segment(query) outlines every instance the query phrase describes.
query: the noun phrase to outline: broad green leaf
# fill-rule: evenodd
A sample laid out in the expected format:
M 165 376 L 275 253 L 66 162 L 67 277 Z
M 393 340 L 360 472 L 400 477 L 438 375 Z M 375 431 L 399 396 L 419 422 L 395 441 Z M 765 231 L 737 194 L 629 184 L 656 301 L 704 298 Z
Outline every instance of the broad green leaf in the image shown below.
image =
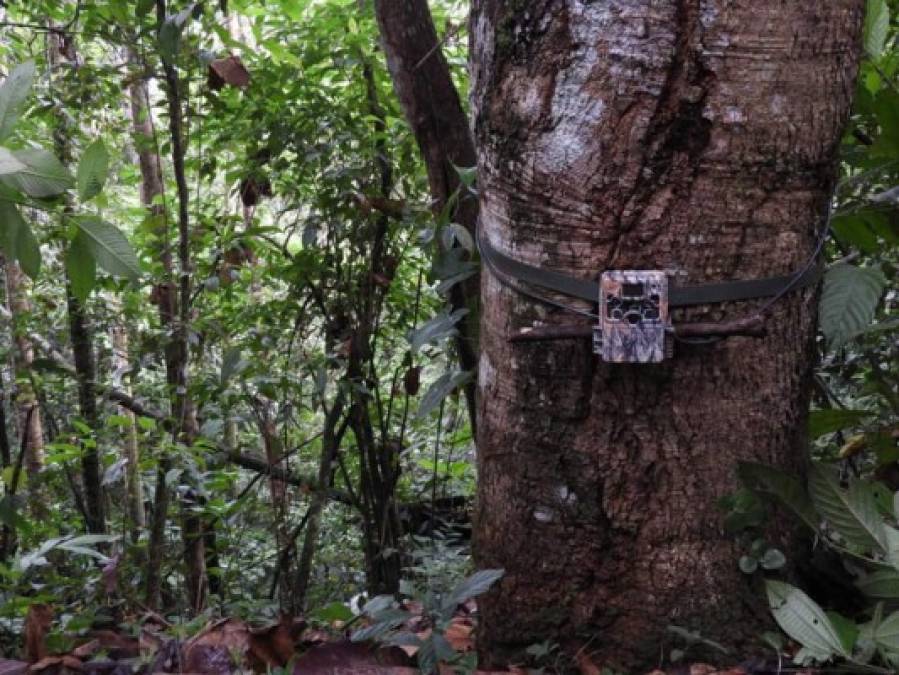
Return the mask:
M 310 613 L 310 617 L 321 622 L 328 623 L 332 623 L 337 621 L 346 622 L 353 618 L 353 612 L 343 602 L 333 602 L 325 606 L 314 610 Z
M 77 181 L 79 197 L 82 202 L 90 200 L 101 192 L 107 179 L 109 164 L 109 155 L 106 147 L 102 140 L 98 139 L 85 149 L 78 166 L 77 173 Z
M 82 303 L 87 299 L 96 282 L 96 262 L 86 236 L 79 230 L 67 249 L 65 261 L 67 274 L 73 295 Z
M 10 134 L 17 121 L 30 92 L 35 72 L 35 65 L 33 61 L 29 61 L 16 66 L 0 86 L 0 141 L 5 140 Z
M 413 353 L 417 353 L 425 344 L 439 342 L 458 333 L 456 326 L 463 317 L 468 314 L 468 309 L 460 309 L 450 313 L 445 310 L 430 320 L 420 328 L 409 332 L 408 338 Z
M 849 655 L 845 650 L 838 632 L 822 609 L 801 590 L 788 584 L 768 579 L 765 583 L 769 605 L 776 622 L 787 635 L 800 644 L 818 660 L 826 660 L 837 654 L 845 657 Z
M 813 501 L 818 511 L 832 528 L 848 542 L 865 550 L 885 552 L 886 547 L 885 540 L 884 524 L 873 495 L 864 483 L 856 480 L 851 483 L 847 491 L 842 488 L 832 468 L 813 461 L 809 474 L 809 490 Z
M 15 497 L 8 494 L 0 498 L 0 522 L 14 530 L 28 530 L 28 522 L 19 514 L 20 506 L 16 502 Z
M 899 612 L 895 612 L 880 621 L 867 624 L 863 629 L 868 628 L 868 636 L 879 648 L 895 652 L 899 652 Z
M 16 260 L 27 275 L 33 279 L 37 277 L 40 270 L 41 260 L 40 248 L 31 228 L 22 217 L 16 205 L 7 201 L 0 200 L 0 249 L 6 254 L 9 259 Z
M 23 271 L 32 279 L 36 279 L 40 271 L 42 259 L 39 242 L 38 242 L 30 225 L 25 222 L 18 234 L 16 245 L 16 258 Z
M 111 274 L 127 278 L 136 284 L 141 275 L 139 262 L 127 238 L 114 226 L 96 217 L 82 217 L 75 221 L 80 231 L 84 236 L 87 247 L 91 252 L 98 265 Z
M 240 348 L 235 347 L 226 350 L 223 355 L 222 361 L 222 365 L 220 373 L 220 386 L 224 387 L 235 373 L 239 370 L 242 363 L 242 353 Z
M 759 561 L 763 569 L 771 571 L 780 569 L 784 567 L 786 563 L 786 558 L 783 552 L 776 548 L 771 548 L 767 550 Z
M 886 0 L 868 0 L 867 4 L 864 31 L 864 44 L 865 50 L 872 58 L 877 59 L 883 54 L 884 48 L 889 31 L 890 11 Z
M 798 480 L 772 467 L 758 463 L 742 462 L 738 466 L 738 474 L 742 482 L 750 489 L 759 494 L 772 496 L 788 509 L 812 530 L 817 530 L 820 520 L 808 495 Z
M 6 175 L 0 175 L 0 179 L 7 185 L 32 197 L 43 198 L 59 195 L 72 186 L 72 177 L 64 166 L 52 153 L 40 148 L 28 148 L 14 151 L 15 158 L 26 167 L 22 170 Z
M 415 616 L 408 611 L 396 609 L 392 609 L 381 612 L 373 624 L 357 631 L 352 634 L 351 639 L 352 642 L 361 642 L 371 640 L 377 640 Z
M 443 400 L 458 388 L 469 382 L 472 377 L 472 373 L 468 371 L 447 372 L 435 381 L 424 395 L 421 400 L 417 414 L 417 418 L 420 419 L 425 417 L 438 407 Z
M 186 8 L 174 15 L 167 17 L 160 29 L 158 37 L 158 46 L 160 54 L 166 62 L 171 63 L 176 59 L 180 48 L 181 35 L 185 24 L 190 17 L 197 3 L 190 3 Z
M 825 273 L 824 287 L 820 304 L 820 324 L 830 348 L 838 348 L 854 335 L 868 327 L 874 316 L 886 283 L 883 273 L 878 268 L 863 268 L 840 262 Z
M 443 604 L 445 609 L 455 609 L 456 606 L 470 599 L 478 596 L 488 591 L 505 573 L 505 569 L 485 569 L 476 572 L 458 584 L 452 591 Z
M 12 151 L 6 147 L 0 146 L 0 175 L 4 175 L 16 173 L 27 169 L 26 165 L 16 158 Z
M 859 627 L 852 621 L 836 612 L 828 611 L 826 614 L 837 634 L 839 638 L 845 654 L 852 654 L 854 648 L 860 632 Z
M 810 438 L 815 439 L 827 434 L 842 430 L 857 425 L 874 413 L 869 410 L 857 410 L 833 408 L 821 410 L 815 410 L 810 413 L 808 427 Z
M 880 248 L 880 243 L 877 236 L 868 224 L 867 220 L 859 214 L 849 214 L 835 217 L 831 221 L 831 228 L 840 242 L 851 245 L 866 253 L 876 253 Z
M 856 581 L 855 584 L 864 595 L 873 599 L 899 599 L 899 571 L 891 569 L 881 569 L 868 574 Z

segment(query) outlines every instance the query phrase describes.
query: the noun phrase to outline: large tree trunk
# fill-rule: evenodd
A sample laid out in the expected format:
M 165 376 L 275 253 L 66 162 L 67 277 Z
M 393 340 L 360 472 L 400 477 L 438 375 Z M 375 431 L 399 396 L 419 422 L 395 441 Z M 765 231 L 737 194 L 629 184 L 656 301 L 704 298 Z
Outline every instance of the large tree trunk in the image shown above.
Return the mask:
M 474 0 L 472 20 L 473 95 L 483 235 L 497 248 L 526 262 L 588 279 L 607 269 L 683 269 L 692 283 L 790 274 L 810 256 L 827 212 L 840 133 L 847 118 L 858 62 L 863 0 L 616 0 L 607 2 Z M 737 569 L 737 549 L 723 530 L 715 501 L 734 490 L 737 460 L 757 460 L 801 472 L 816 315 L 814 291 L 792 292 L 774 307 L 765 339 L 735 338 L 710 346 L 678 345 L 676 358 L 659 365 L 605 365 L 592 356 L 589 341 L 509 344 L 511 332 L 534 323 L 569 324 L 586 320 L 563 311 L 547 309 L 505 287 L 492 273 L 483 279 L 480 376 L 479 491 L 476 549 L 479 565 L 506 568 L 506 577 L 484 601 L 480 650 L 492 662 L 521 656 L 527 644 L 554 638 L 572 650 L 588 642 L 599 658 L 628 670 L 658 660 L 666 624 L 679 625 L 735 646 L 756 635 L 766 615 L 754 600 L 758 589 Z M 689 320 L 739 317 L 755 310 L 757 302 L 700 307 L 689 312 Z

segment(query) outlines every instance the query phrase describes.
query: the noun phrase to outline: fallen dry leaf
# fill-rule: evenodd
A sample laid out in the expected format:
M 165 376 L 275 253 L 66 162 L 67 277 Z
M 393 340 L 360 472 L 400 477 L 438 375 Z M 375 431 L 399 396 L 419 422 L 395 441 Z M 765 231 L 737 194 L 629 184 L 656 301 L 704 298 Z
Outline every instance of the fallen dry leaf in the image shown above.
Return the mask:
M 275 667 L 284 667 L 294 655 L 294 636 L 300 627 L 289 617 L 283 616 L 277 624 L 251 630 L 249 648 L 250 664 L 255 670 L 265 671 Z
M 44 658 L 30 666 L 30 672 L 43 672 L 51 669 L 57 673 L 64 673 L 68 671 L 81 672 L 83 664 L 81 660 L 73 656 L 67 655 L 61 656 L 53 656 Z
M 22 661 L 0 659 L 0 675 L 23 675 L 29 669 L 29 663 Z
M 458 616 L 453 618 L 445 633 L 445 637 L 455 651 L 462 653 L 472 651 L 474 647 L 473 633 L 474 627 L 473 622 L 467 618 Z
M 595 663 L 587 652 L 582 650 L 577 653 L 576 660 L 580 674 L 583 675 L 601 675 L 603 669 Z
M 365 644 L 343 641 L 322 645 L 312 648 L 297 659 L 294 665 L 294 675 L 418 675 L 419 670 L 410 666 L 410 661 L 402 651 L 397 648 L 387 648 L 375 649 Z

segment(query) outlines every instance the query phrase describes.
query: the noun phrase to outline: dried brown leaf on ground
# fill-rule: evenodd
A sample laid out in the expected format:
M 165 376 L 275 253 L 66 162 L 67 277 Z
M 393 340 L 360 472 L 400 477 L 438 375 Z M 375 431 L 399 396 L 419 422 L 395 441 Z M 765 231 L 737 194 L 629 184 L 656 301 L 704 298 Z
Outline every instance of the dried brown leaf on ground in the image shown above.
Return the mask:
M 69 655 L 45 657 L 30 667 L 29 672 L 34 673 L 42 673 L 42 675 L 48 675 L 51 673 L 60 675 L 71 672 L 80 672 L 83 668 L 83 663 L 79 658 Z
M 341 641 L 321 645 L 311 649 L 298 658 L 294 663 L 293 675 L 418 675 L 419 670 L 411 666 L 411 660 L 398 648 L 377 648 L 363 644 Z
M 28 663 L 23 661 L 0 659 L 0 675 L 24 675 L 27 671 L 29 667 Z
M 472 619 L 460 616 L 456 616 L 451 621 L 445 632 L 444 636 L 456 652 L 462 653 L 471 652 L 474 648 L 474 640 L 473 638 L 474 626 Z
M 250 666 L 255 670 L 264 672 L 272 668 L 285 666 L 294 655 L 295 645 L 306 627 L 305 621 L 283 615 L 277 624 L 251 629 L 249 657 Z
M 182 656 L 183 671 L 199 673 L 229 675 L 244 664 L 250 649 L 251 635 L 249 627 L 243 621 L 227 618 L 215 622 L 187 641 L 183 649 Z

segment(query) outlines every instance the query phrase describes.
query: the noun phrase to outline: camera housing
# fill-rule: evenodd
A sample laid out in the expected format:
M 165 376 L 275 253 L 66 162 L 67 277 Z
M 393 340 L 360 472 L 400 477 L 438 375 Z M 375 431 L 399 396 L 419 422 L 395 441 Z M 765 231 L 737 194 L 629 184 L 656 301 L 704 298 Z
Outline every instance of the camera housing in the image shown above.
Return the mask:
M 594 350 L 604 361 L 612 363 L 657 363 L 664 360 L 667 352 L 666 344 L 670 330 L 668 279 L 666 272 L 654 270 L 613 270 L 602 273 L 600 284 L 600 321 L 594 332 Z

